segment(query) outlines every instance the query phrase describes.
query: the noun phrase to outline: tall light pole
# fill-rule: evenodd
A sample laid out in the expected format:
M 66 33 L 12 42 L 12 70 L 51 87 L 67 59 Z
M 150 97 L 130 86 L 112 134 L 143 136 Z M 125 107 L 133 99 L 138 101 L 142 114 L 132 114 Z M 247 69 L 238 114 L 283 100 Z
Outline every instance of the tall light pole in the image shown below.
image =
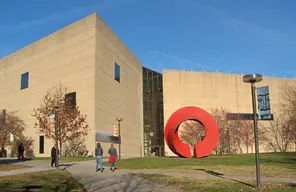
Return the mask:
M 118 129 L 119 143 L 119 151 L 118 149 L 119 153 L 119 160 L 121 160 L 121 133 L 120 122 L 123 121 L 123 118 L 116 118 L 116 120 L 118 123 Z
M 263 78 L 262 79 L 262 75 L 258 74 L 248 74 L 243 76 L 243 82 L 252 84 L 251 85 L 252 101 L 253 115 L 254 131 L 255 147 L 255 151 L 256 169 L 256 183 L 258 188 L 260 188 L 261 184 L 260 179 L 260 168 L 259 151 L 259 136 L 257 122 L 257 117 L 256 98 L 256 94 L 255 96 L 256 90 L 255 83 L 261 82 Z
M 54 111 L 55 117 L 54 115 L 55 121 L 55 136 L 56 140 L 55 138 L 56 142 L 55 140 L 56 152 L 56 157 L 55 161 L 57 162 L 55 162 L 58 170 L 59 168 L 59 157 L 58 142 L 58 133 L 59 135 L 58 130 L 58 114 L 57 109 L 60 107 L 56 106 L 53 108 L 55 108 Z

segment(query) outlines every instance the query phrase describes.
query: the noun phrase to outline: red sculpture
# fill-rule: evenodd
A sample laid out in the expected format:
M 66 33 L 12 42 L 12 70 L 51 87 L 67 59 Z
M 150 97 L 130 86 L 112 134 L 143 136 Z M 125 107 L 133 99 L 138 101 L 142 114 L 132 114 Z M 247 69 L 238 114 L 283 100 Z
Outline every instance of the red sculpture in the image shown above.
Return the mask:
M 183 122 L 187 120 L 196 120 L 202 123 L 205 129 L 205 136 L 201 142 L 195 144 L 194 149 L 194 157 L 200 158 L 207 156 L 214 150 L 217 145 L 219 138 L 219 129 L 217 124 L 215 120 L 209 113 L 202 109 L 197 107 L 189 106 L 187 107 L 181 108 L 173 113 L 168 120 L 166 124 L 165 131 L 165 139 L 167 144 L 172 152 L 181 157 L 191 158 L 190 146 L 182 142 L 178 135 L 178 131 L 179 125 Z

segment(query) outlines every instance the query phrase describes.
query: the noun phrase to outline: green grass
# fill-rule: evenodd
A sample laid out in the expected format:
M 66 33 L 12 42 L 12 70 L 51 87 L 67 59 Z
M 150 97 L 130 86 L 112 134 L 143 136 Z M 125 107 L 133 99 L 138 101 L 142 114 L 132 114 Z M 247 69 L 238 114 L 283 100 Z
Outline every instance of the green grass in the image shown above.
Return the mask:
M 193 192 L 191 191 L 197 192 L 201 191 L 206 192 L 229 192 L 246 191 L 246 192 L 250 191 L 255 191 L 278 192 L 291 192 L 296 191 L 296 184 L 267 183 L 263 183 L 263 187 L 259 190 L 256 190 L 254 182 L 247 182 L 228 180 L 218 179 L 220 180 L 200 179 L 196 179 L 185 177 L 175 177 L 160 175 L 136 174 L 141 178 L 149 180 L 153 182 L 175 188 L 179 188 L 184 191 Z
M 241 155 L 217 156 L 212 156 L 205 158 L 198 159 L 194 158 L 189 159 L 185 158 L 177 158 L 155 157 L 134 158 L 121 160 L 116 166 L 120 169 L 142 169 L 161 170 L 179 172 L 202 173 L 206 170 L 213 171 L 225 174 L 234 175 L 246 175 L 246 176 L 255 174 L 255 159 L 254 154 L 243 154 Z M 296 177 L 296 153 L 270 153 L 268 154 L 260 154 L 261 172 L 263 176 L 294 177 Z
M 87 161 L 96 159 L 93 157 L 61 157 L 59 158 L 60 162 L 61 163 L 76 162 L 82 161 Z M 35 161 L 50 161 L 51 158 L 49 157 L 35 157 L 33 158 L 26 158 L 26 160 Z
M 9 192 L 16 191 L 26 191 L 25 189 L 29 189 L 28 191 L 45 191 L 43 192 L 52 191 L 71 191 L 82 192 L 86 191 L 81 183 L 74 179 L 69 172 L 65 171 L 48 171 L 44 172 L 40 172 L 24 174 L 19 175 L 9 176 L 0 177 L 0 185 L 1 191 Z

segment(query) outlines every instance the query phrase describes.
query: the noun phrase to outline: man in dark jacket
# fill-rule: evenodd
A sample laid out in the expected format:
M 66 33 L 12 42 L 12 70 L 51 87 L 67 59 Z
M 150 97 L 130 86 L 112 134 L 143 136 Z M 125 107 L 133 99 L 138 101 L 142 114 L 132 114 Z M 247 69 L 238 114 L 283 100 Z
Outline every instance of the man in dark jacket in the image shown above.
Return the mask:
M 59 156 L 59 150 L 55 148 L 57 147 L 53 146 L 53 148 L 51 150 L 51 166 L 52 168 L 54 163 L 56 168 L 57 166 L 56 162 L 57 156 L 58 154 Z
M 24 147 L 22 143 L 20 143 L 20 145 L 18 147 L 18 160 L 21 160 L 19 159 L 24 160 L 24 151 L 25 151 Z

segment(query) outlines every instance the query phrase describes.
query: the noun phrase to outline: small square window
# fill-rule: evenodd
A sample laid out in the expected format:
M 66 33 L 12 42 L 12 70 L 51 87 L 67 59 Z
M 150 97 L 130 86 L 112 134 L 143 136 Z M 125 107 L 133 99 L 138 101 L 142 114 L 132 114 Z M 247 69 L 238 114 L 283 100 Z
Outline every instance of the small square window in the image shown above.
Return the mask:
M 119 65 L 115 63 L 115 74 L 114 79 L 119 82 L 120 82 L 120 66 Z
M 29 72 L 25 72 L 27 73 L 23 73 L 21 76 L 21 90 L 24 89 L 28 88 L 29 82 Z
M 65 102 L 66 106 L 71 107 L 76 107 L 76 92 L 72 92 L 72 93 L 65 94 Z

